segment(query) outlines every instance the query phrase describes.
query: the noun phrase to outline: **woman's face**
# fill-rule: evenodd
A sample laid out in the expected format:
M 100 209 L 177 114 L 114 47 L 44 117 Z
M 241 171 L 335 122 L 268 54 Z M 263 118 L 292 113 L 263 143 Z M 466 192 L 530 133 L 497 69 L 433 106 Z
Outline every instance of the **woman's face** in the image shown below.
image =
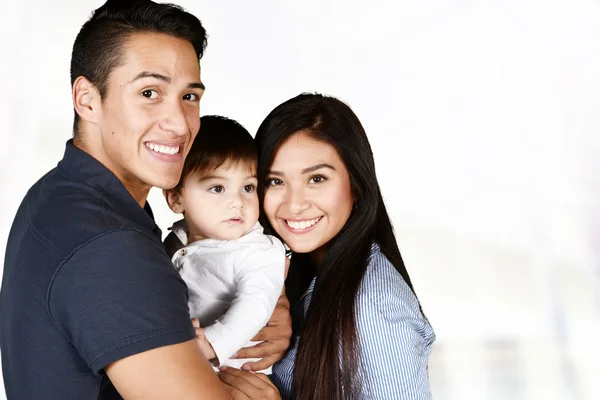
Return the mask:
M 270 169 L 267 174 L 267 183 L 264 199 L 264 211 L 272 226 L 282 239 L 296 253 L 316 253 L 320 258 L 326 248 L 327 243 L 340 232 L 351 214 L 354 202 L 351 190 L 349 175 L 345 165 L 334 147 L 327 143 L 313 138 L 301 131 L 288 138 L 278 149 Z

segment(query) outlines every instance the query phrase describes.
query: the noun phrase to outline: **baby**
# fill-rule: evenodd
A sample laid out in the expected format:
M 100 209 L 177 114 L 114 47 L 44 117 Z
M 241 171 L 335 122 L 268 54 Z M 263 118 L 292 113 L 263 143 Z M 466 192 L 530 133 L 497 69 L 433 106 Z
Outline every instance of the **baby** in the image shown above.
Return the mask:
M 222 365 L 239 368 L 246 362 L 257 359 L 230 359 L 240 348 L 257 344 L 251 340 L 267 323 L 272 314 L 283 287 L 285 263 L 285 248 L 279 240 L 263 233 L 263 229 L 258 221 L 259 207 L 256 172 L 257 152 L 253 138 L 246 129 L 233 120 L 218 116 L 203 116 L 201 120 L 201 127 L 185 161 L 180 182 L 175 188 L 163 192 L 172 212 L 183 214 L 184 218 L 173 225 L 172 232 L 165 241 L 167 251 L 174 246 L 177 250 L 172 253 L 172 262 L 188 286 L 189 298 L 188 302 L 191 318 L 197 318 L 204 329 L 205 342 L 199 340 L 200 347 L 216 369 Z M 271 374 L 271 368 L 260 372 Z

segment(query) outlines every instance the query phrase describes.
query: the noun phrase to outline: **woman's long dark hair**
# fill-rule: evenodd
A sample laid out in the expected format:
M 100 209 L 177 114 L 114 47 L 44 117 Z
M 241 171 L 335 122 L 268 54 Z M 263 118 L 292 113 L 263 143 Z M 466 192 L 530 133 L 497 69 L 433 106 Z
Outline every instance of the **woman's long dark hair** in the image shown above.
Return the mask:
M 359 352 L 355 312 L 356 295 L 367 267 L 372 244 L 378 244 L 382 252 L 396 268 L 414 293 L 412 284 L 402 259 L 377 181 L 372 151 L 365 132 L 357 117 L 349 107 L 338 99 L 317 94 L 302 94 L 281 104 L 270 113 L 259 127 L 256 137 L 259 154 L 258 171 L 258 192 L 262 207 L 267 175 L 279 146 L 292 135 L 302 131 L 317 139 L 334 146 L 348 170 L 355 207 L 344 227 L 329 243 L 320 265 L 315 266 L 309 256 L 294 253 L 286 283 L 292 305 L 307 286 L 316 272 L 317 277 L 310 305 L 304 320 L 295 366 L 293 384 L 294 398 L 298 400 L 346 400 L 359 390 L 360 384 L 357 372 L 360 367 Z M 264 213 L 260 220 L 267 231 L 276 235 Z

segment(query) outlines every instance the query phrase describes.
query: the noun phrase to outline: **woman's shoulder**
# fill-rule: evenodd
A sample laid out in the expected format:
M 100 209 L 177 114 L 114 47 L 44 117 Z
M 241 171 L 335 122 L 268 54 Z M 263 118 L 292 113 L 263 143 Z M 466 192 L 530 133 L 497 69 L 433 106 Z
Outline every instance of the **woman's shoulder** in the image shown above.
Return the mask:
M 401 316 L 406 317 L 422 318 L 420 307 L 417 298 L 402 276 L 388 258 L 383 253 L 377 244 L 372 245 L 367 268 L 357 294 L 357 305 L 359 308 L 374 308 L 382 313 L 382 317 L 388 317 L 392 318 Z
M 356 300 L 357 326 L 361 335 L 367 344 L 375 338 L 384 338 L 397 342 L 416 341 L 428 349 L 435 340 L 435 333 L 428 320 L 424 317 L 417 297 L 391 262 L 382 252 L 378 245 L 373 245 L 369 259 L 368 266 L 358 291 Z

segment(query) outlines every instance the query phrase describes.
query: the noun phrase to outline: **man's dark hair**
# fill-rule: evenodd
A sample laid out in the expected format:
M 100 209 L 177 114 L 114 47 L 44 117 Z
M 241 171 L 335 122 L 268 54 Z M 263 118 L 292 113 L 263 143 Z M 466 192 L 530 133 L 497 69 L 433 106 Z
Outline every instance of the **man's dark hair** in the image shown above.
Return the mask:
M 222 116 L 211 115 L 201 117 L 200 129 L 185 160 L 180 180 L 174 190 L 178 191 L 182 188 L 184 179 L 189 175 L 196 172 L 205 173 L 216 169 L 222 166 L 229 167 L 241 163 L 255 168 L 258 154 L 254 140 L 250 133 L 240 124 L 234 120 Z
M 105 96 L 107 89 L 107 82 L 111 71 L 123 63 L 125 41 L 134 33 L 162 33 L 186 40 L 192 44 L 199 59 L 203 56 L 207 41 L 206 31 L 197 17 L 187 12 L 177 5 L 156 3 L 149 0 L 109 0 L 103 5 L 94 11 L 88 21 L 83 25 L 74 42 L 70 69 L 72 86 L 79 76 L 84 76 L 94 85 L 98 88 L 101 98 Z M 74 126 L 74 136 L 78 135 L 79 116 L 75 111 Z

